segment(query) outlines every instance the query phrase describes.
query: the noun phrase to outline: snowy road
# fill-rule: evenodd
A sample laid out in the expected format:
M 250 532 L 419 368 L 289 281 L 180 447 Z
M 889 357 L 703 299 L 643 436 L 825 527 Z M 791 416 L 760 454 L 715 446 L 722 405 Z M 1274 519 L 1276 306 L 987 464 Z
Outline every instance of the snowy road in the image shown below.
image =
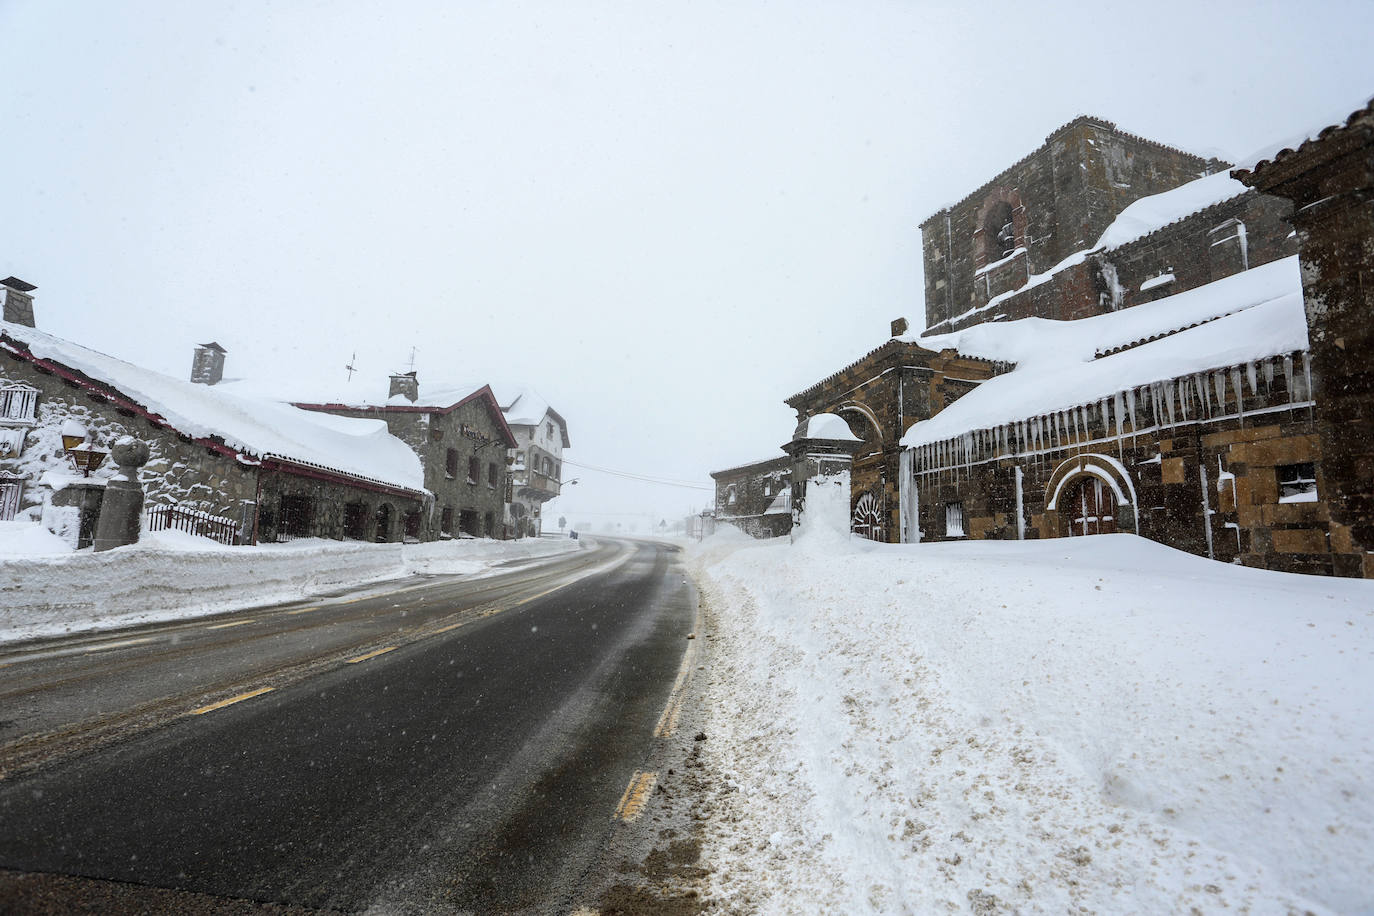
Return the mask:
M 612 812 L 644 754 L 678 671 L 695 607 L 670 548 L 610 543 L 484 579 L 432 579 L 195 621 L 9 647 L 0 653 L 0 869 L 86 876 L 226 896 L 352 910 L 368 907 L 503 910 L 568 905 L 610 830 Z

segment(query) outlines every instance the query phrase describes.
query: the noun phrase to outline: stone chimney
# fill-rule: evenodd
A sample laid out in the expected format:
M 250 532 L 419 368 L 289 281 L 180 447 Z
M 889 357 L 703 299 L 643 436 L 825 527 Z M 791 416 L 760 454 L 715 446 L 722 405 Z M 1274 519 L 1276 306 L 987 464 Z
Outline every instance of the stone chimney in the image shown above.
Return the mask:
M 3 296 L 3 321 L 31 327 L 35 327 L 32 293 L 37 287 L 12 276 L 0 281 L 0 292 Z
M 391 374 L 390 379 L 390 386 L 388 398 L 400 395 L 413 403 L 418 400 L 418 385 L 417 374 L 414 370 L 403 374 Z
M 891 337 L 898 337 L 906 334 L 909 328 L 909 324 L 906 318 L 902 317 L 891 321 Z
M 213 385 L 222 380 L 226 350 L 214 341 L 209 343 L 198 345 L 195 351 L 190 379 L 192 383 Z

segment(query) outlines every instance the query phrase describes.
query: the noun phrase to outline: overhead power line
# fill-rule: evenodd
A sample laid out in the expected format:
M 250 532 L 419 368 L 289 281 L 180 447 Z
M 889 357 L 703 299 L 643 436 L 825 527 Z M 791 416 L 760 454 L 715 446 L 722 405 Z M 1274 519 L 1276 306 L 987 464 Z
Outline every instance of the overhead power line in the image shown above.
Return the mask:
M 563 458 L 563 464 L 594 472 L 602 473 L 626 479 L 655 484 L 710 491 L 714 491 L 714 487 L 701 484 L 643 474 L 622 471 L 578 462 Z

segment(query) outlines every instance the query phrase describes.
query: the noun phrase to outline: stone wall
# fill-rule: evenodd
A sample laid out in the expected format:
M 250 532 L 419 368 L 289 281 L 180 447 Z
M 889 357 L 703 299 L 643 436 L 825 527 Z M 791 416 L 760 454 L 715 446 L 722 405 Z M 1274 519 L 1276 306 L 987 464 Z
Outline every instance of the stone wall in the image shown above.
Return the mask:
M 844 418 L 855 435 L 864 442 L 855 455 L 851 473 L 852 508 L 868 513 L 869 536 L 880 541 L 897 542 L 900 531 L 900 440 L 914 423 L 934 415 L 975 387 L 982 380 L 992 377 L 999 367 L 985 361 L 962 357 L 951 349 L 937 354 L 912 343 L 894 339 L 814 386 L 786 400 L 797 412 L 798 420 L 824 413 L 834 413 Z
M 1374 273 L 1374 104 L 1353 112 L 1343 124 L 1331 125 L 1294 150 L 1286 150 L 1248 170 L 1238 170 L 1235 177 L 1265 193 L 1281 196 L 1295 205 L 1292 221 L 1298 231 L 1305 304 L 1312 358 L 1311 369 L 1318 394 L 1316 433 L 1322 456 L 1318 484 L 1330 512 L 1330 536 L 1337 575 L 1374 577 L 1374 319 L 1374 285 L 1367 281 Z
M 1281 485 L 1323 465 L 1301 353 L 1274 364 L 1225 370 L 1219 385 L 1213 372 L 1133 392 L 1135 425 L 1108 406 L 1094 405 L 998 431 L 979 431 L 968 441 L 920 448 L 914 469 L 922 540 L 1046 538 L 1082 533 L 1082 505 L 1064 501 L 1086 477 L 1102 481 L 1110 497 L 1106 529 L 1134 533 L 1201 556 L 1283 571 L 1331 574 L 1338 569 L 1328 534 L 1329 511 L 1319 483 L 1313 492 L 1281 498 Z M 961 526 L 958 532 L 947 531 L 954 503 Z M 1225 401 L 1213 399 L 1218 387 L 1225 391 Z
M 1030 275 L 1045 273 L 1070 254 L 1093 245 L 1113 219 L 1134 200 L 1166 191 L 1221 168 L 1223 164 L 1118 131 L 1112 123 L 1083 116 L 1050 135 L 1042 146 L 954 205 L 936 213 L 921 223 L 925 280 L 926 326 L 931 327 L 987 304 L 992 298 L 1022 286 Z M 1004 215 L 1011 220 L 1013 253 L 1004 257 L 993 234 Z
M 85 425 L 98 447 L 106 449 L 121 435 L 131 435 L 148 443 L 152 456 L 142 472 L 147 508 L 175 504 L 240 521 L 246 504 L 256 499 L 256 475 L 253 469 L 240 464 L 231 456 L 213 451 L 166 427 L 154 425 L 151 421 L 56 375 L 38 370 L 33 364 L 5 350 L 0 350 L 0 380 L 27 384 L 39 390 L 36 414 L 37 424 L 26 433 L 22 454 L 16 459 L 0 460 L 0 470 L 10 470 L 25 476 L 25 503 L 34 509 L 41 504 L 46 490 L 38 485 L 43 474 L 49 471 L 65 474 L 75 473 L 66 458 L 60 432 L 64 422 L 71 418 Z M 116 471 L 108 461 L 106 466 L 94 474 L 105 479 Z
M 1292 205 L 1281 198 L 1250 192 L 1204 209 L 1127 244 L 1089 256 L 1078 264 L 1070 265 L 1039 284 L 1002 295 L 931 330 L 941 332 L 956 330 L 984 322 L 1036 317 L 1058 320 L 1074 320 L 1126 308 L 1202 286 L 1247 269 L 1298 253 L 1298 241 L 1287 220 Z M 1023 274 L 1016 283 L 1026 282 Z
M 507 441 L 484 401 L 476 398 L 448 411 L 441 408 L 330 408 L 331 414 L 385 420 L 391 433 L 411 447 L 423 462 L 426 489 L 435 495 L 432 507 L 425 512 L 420 539 L 431 540 L 462 534 L 500 538 L 511 536 L 506 528 Z M 469 478 L 470 460 L 477 458 L 477 479 Z M 444 531 L 446 516 L 450 529 Z
M 38 389 L 36 424 L 26 432 L 23 450 L 17 458 L 0 460 L 0 467 L 25 477 L 24 501 L 35 517 L 52 491 L 39 483 L 45 473 L 73 476 L 61 439 L 62 426 L 70 418 L 83 424 L 98 447 L 106 450 L 120 436 L 129 435 L 149 443 L 151 457 L 139 474 L 145 491 L 145 511 L 162 506 L 178 506 L 234 520 L 248 538 L 271 542 L 285 533 L 282 499 L 296 497 L 307 504 L 305 528 L 292 531 L 290 535 L 340 539 L 355 535 L 358 540 L 376 540 L 376 521 L 370 514 L 361 531 L 347 532 L 343 517 L 348 504 L 365 505 L 371 513 L 383 502 L 389 503 L 398 518 L 426 509 L 417 496 L 385 496 L 362 484 L 350 484 L 315 469 L 252 464 L 239 461 L 229 450 L 209 447 L 112 401 L 98 390 L 91 390 L 40 368 L 9 351 L 0 349 L 0 380 L 20 382 Z M 116 471 L 112 462 L 92 475 L 106 479 Z M 386 540 L 401 541 L 401 529 L 395 525 Z
M 734 525 L 754 537 L 772 537 L 787 533 L 793 527 L 789 501 L 787 511 L 766 514 L 778 499 L 789 488 L 791 475 L 791 459 L 784 455 L 778 458 L 711 473 L 715 483 L 715 513 L 719 521 Z

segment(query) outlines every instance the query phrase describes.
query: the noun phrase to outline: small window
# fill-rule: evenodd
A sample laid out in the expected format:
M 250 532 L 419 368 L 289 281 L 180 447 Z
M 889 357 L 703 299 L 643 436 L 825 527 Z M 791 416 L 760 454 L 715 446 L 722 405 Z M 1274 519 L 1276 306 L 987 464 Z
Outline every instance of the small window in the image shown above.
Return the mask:
M 1279 492 L 1279 503 L 1314 502 L 1318 500 L 1314 462 L 1278 466 L 1276 470 Z
M 444 432 L 441 426 L 433 426 L 430 431 L 430 437 L 432 441 L 441 441 L 443 438 Z
M 446 476 L 451 479 L 457 476 L 459 461 L 458 450 L 449 448 L 446 452 Z
M 13 385 L 0 382 L 0 419 L 20 421 L 34 421 L 36 402 L 39 393 L 38 389 L 23 385 Z
M 767 497 L 772 495 L 772 489 L 771 482 L 767 481 L 764 481 L 763 486 L 763 495 Z
M 549 438 L 553 438 L 555 434 L 555 429 L 552 423 L 546 424 L 547 428 L 547 434 Z
M 983 226 L 985 255 L 988 263 L 999 261 L 1013 253 L 1016 248 L 1016 239 L 1012 206 L 1006 202 L 1000 202 L 989 210 Z
M 964 515 L 962 502 L 952 502 L 945 505 L 946 527 L 945 533 L 947 537 L 962 537 L 966 536 L 964 528 Z
M 493 462 L 488 464 L 488 484 L 493 488 L 497 486 L 499 473 L 497 464 Z
M 730 486 L 727 491 L 727 505 L 735 505 L 737 501 L 737 492 L 735 486 Z
M 470 456 L 468 464 L 468 472 L 467 479 L 469 483 L 474 484 L 479 483 L 481 474 L 480 461 L 476 456 Z

